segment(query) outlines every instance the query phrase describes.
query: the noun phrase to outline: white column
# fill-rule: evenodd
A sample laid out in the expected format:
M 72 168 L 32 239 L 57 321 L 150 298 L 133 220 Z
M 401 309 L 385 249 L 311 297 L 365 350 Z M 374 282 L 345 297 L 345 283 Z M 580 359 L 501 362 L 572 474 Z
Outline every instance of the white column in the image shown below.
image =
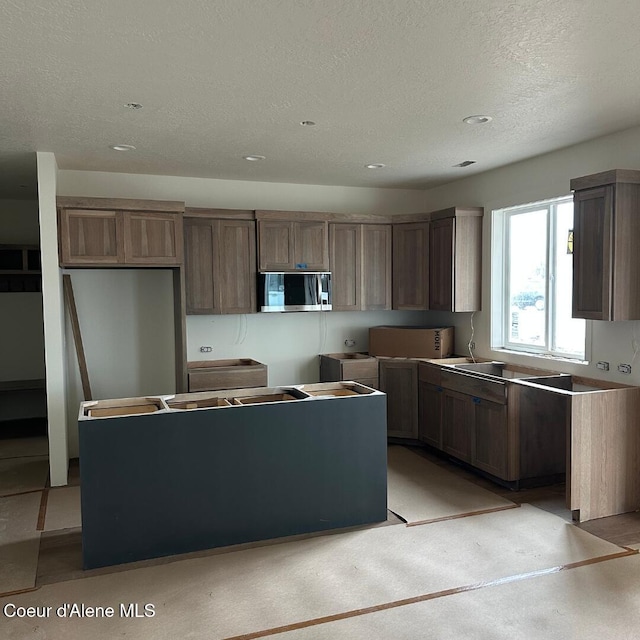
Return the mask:
M 37 152 L 37 162 L 42 278 L 47 406 L 50 467 L 50 481 L 52 486 L 66 485 L 68 480 L 67 411 L 67 392 L 66 359 L 64 335 L 64 304 L 62 288 L 62 277 L 58 262 L 58 242 L 56 206 L 57 173 L 58 169 L 54 154 L 49 152 Z

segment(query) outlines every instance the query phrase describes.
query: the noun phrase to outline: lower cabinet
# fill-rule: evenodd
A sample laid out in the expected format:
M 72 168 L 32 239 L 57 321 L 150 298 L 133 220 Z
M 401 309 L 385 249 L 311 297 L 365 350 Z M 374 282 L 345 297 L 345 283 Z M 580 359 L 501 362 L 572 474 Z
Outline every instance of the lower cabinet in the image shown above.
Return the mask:
M 442 449 L 442 417 L 441 417 L 444 388 L 419 380 L 418 405 L 418 439 L 438 449 Z
M 473 449 L 472 465 L 502 479 L 509 479 L 509 466 L 508 462 L 509 450 L 509 437 L 507 417 L 507 406 L 474 397 L 472 400 L 474 412 L 474 423 L 475 441 Z
M 418 362 L 413 360 L 400 358 L 379 358 L 379 374 L 380 390 L 387 394 L 387 436 L 392 437 L 411 439 L 418 439 Z
M 498 402 L 470 393 L 465 393 L 464 389 L 494 398 L 501 398 L 503 383 L 494 390 L 490 383 L 483 382 L 481 386 L 467 376 L 459 376 L 448 373 L 443 377 L 439 367 L 429 364 L 419 363 L 419 399 L 418 434 L 421 441 L 454 457 L 503 480 L 516 480 L 510 461 L 510 444 L 513 437 L 510 432 L 507 416 L 506 394 L 503 402 Z
M 466 462 L 472 463 L 474 443 L 474 410 L 472 397 L 446 389 L 443 394 L 441 419 L 442 423 L 442 450 L 449 454 Z

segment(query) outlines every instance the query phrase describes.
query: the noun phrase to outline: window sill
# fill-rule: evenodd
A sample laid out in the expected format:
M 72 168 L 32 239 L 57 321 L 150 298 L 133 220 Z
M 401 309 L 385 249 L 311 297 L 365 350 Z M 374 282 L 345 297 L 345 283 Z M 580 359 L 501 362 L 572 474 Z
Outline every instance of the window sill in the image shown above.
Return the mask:
M 589 361 L 576 358 L 566 357 L 556 355 L 532 352 L 522 351 L 513 349 L 509 349 L 498 347 L 492 349 L 494 352 L 544 360 L 554 362 L 564 362 L 579 365 L 589 365 Z

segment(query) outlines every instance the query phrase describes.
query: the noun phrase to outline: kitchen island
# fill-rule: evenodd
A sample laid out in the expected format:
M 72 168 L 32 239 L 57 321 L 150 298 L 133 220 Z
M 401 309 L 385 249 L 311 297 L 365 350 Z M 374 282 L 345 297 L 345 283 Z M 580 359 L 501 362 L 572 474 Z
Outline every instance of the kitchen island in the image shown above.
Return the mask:
M 356 383 L 339 382 L 274 388 L 245 389 L 81 403 L 79 419 L 83 560 L 86 569 L 204 549 L 378 522 L 386 520 L 386 394 Z

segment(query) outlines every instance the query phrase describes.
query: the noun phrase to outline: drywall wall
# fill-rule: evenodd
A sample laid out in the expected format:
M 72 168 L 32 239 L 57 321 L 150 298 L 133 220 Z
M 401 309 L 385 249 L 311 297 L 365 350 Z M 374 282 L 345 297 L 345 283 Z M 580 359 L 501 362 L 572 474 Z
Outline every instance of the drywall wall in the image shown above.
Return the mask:
M 477 351 L 479 355 L 515 362 L 620 382 L 640 385 L 640 357 L 635 360 L 631 376 L 616 372 L 618 363 L 630 363 L 634 360 L 632 344 L 633 335 L 640 336 L 640 322 L 608 322 L 588 321 L 591 338 L 591 356 L 588 366 L 511 354 L 500 351 L 492 351 L 490 343 L 490 316 L 489 312 L 491 289 L 491 211 L 502 208 L 570 194 L 570 179 L 611 169 L 640 169 L 640 127 L 597 139 L 439 187 L 425 192 L 427 210 L 434 210 L 455 204 L 485 207 L 483 235 L 483 310 L 475 316 Z M 610 362 L 611 370 L 606 374 L 596 368 L 595 363 L 601 360 Z M 458 339 L 464 340 L 461 332 Z
M 44 350 L 42 296 L 38 291 L 27 293 L 2 293 L 0 299 L 2 310 L 0 314 L 0 381 L 41 379 L 45 378 L 44 363 Z M 0 200 L 0 244 L 39 245 L 38 200 Z M 37 413 L 22 412 L 22 418 L 34 415 L 44 415 L 39 405 Z M 5 416 L 0 408 L 0 420 Z
M 222 180 L 165 176 L 141 175 L 63 170 L 59 174 L 58 195 L 135 198 L 185 201 L 187 206 L 246 209 L 283 209 L 295 211 L 326 211 L 388 214 L 422 212 L 424 203 L 424 192 L 419 190 L 384 189 Z
M 61 275 L 58 266 L 57 220 L 56 205 L 57 164 L 53 153 L 45 152 L 37 152 L 37 167 L 39 202 L 39 217 L 42 272 L 42 289 L 45 347 L 46 383 L 50 470 L 50 482 L 52 486 L 66 485 L 68 477 L 67 417 L 67 367 L 64 346 L 64 312 Z
M 119 398 L 140 395 L 170 394 L 175 392 L 175 372 L 172 274 L 170 270 L 154 269 L 92 270 L 91 269 L 65 270 L 71 278 L 92 395 L 92 399 Z M 66 356 L 68 364 L 69 449 L 72 457 L 77 456 L 77 418 L 80 401 L 84 400 L 75 346 L 67 314 L 66 331 Z
M 450 326 L 449 314 L 409 311 L 374 311 L 368 312 L 315 312 L 293 313 L 265 313 L 230 316 L 192 316 L 188 318 L 188 361 L 200 360 L 250 357 L 268 364 L 269 385 L 316 382 L 319 378 L 319 354 L 341 352 L 368 351 L 368 327 L 382 325 L 411 325 Z M 202 346 L 213 346 L 212 353 L 202 353 L 198 350 Z M 345 340 L 355 340 L 354 347 L 345 347 Z

